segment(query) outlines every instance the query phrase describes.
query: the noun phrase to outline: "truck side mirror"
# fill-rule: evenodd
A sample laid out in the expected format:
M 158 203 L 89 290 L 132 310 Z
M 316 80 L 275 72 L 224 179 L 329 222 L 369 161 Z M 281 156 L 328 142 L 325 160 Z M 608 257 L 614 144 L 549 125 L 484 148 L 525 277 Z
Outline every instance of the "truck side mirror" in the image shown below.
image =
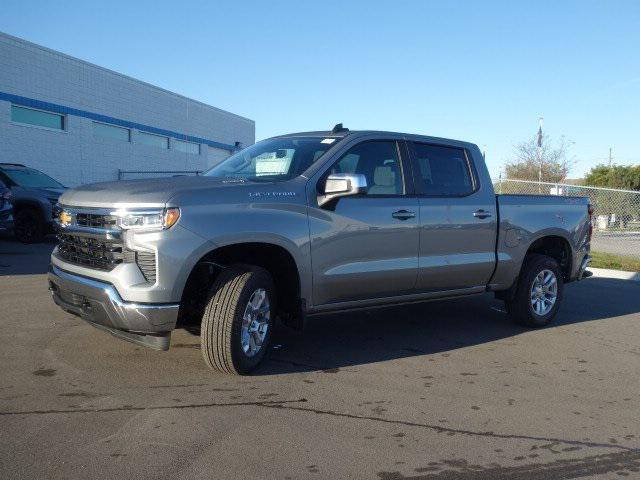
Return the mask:
M 362 194 L 366 194 L 367 190 L 367 183 L 366 178 L 363 174 L 349 173 L 335 173 L 328 176 L 325 182 L 323 194 L 318 196 L 318 202 L 320 206 L 324 206 L 337 199 L 342 197 Z

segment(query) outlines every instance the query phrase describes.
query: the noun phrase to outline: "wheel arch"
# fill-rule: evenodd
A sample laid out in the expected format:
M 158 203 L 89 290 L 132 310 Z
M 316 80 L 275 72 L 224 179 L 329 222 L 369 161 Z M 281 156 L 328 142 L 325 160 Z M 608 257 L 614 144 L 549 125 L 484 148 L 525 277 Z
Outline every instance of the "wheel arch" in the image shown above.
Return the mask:
M 534 238 L 525 245 L 520 245 L 514 250 L 518 253 L 508 261 L 498 259 L 498 269 L 503 280 L 497 283 L 502 287 L 493 289 L 497 298 L 503 299 L 512 296 L 522 272 L 527 256 L 534 253 L 545 255 L 555 259 L 559 263 L 563 278 L 566 282 L 570 281 L 573 269 L 574 250 L 570 241 L 562 230 L 553 229 L 541 233 Z M 501 262 L 510 266 L 501 265 Z
M 180 295 L 181 301 L 181 318 L 186 321 L 191 313 L 191 309 L 197 308 L 193 318 L 194 322 L 198 315 L 197 310 L 199 301 L 222 270 L 230 265 L 241 263 L 259 266 L 265 269 L 271 274 L 276 288 L 278 309 L 285 321 L 293 326 L 302 327 L 296 322 L 301 321 L 304 308 L 304 301 L 302 297 L 303 287 L 301 279 L 301 269 L 299 264 L 290 249 L 281 244 L 267 241 L 232 242 L 224 245 L 217 245 L 199 256 L 197 260 L 191 265 Z
M 14 215 L 21 210 L 26 209 L 31 209 L 36 210 L 38 214 L 45 218 L 45 214 L 43 206 L 40 202 L 34 200 L 26 199 L 15 199 L 12 200 Z
M 565 281 L 570 279 L 573 266 L 573 249 L 569 240 L 562 235 L 557 233 L 544 235 L 537 238 L 531 242 L 526 251 L 523 260 L 524 266 L 524 259 L 529 255 L 535 253 L 551 257 L 557 261 L 563 274 Z M 522 264 L 520 269 L 522 271 Z

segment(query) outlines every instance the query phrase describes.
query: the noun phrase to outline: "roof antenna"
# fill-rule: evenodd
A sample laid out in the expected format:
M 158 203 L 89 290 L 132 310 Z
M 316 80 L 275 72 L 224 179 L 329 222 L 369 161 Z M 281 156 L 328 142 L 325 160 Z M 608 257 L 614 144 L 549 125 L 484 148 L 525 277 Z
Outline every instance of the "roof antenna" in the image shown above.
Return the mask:
M 349 131 L 349 129 L 348 128 L 344 128 L 342 123 L 339 123 L 335 125 L 332 130 L 331 133 L 337 133 Z

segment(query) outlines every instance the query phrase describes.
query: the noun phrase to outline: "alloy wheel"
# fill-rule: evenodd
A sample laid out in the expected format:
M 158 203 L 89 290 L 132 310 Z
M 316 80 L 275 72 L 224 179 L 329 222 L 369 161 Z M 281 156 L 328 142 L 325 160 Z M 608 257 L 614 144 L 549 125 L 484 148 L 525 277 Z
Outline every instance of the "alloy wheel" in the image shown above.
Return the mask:
M 243 352 L 249 357 L 256 355 L 261 349 L 267 334 L 271 314 L 269 296 L 264 288 L 258 288 L 252 294 L 245 308 L 242 321 L 240 340 Z

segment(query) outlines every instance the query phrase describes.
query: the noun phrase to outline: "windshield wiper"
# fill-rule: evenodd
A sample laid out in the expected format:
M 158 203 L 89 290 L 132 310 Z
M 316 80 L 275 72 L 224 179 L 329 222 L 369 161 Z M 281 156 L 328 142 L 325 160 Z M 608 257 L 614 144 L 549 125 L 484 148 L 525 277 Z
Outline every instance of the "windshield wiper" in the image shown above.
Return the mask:
M 265 182 L 280 181 L 287 180 L 289 177 L 285 175 L 279 174 L 274 174 L 272 175 L 261 175 L 257 176 L 247 177 L 246 178 L 247 181 L 258 182 Z

